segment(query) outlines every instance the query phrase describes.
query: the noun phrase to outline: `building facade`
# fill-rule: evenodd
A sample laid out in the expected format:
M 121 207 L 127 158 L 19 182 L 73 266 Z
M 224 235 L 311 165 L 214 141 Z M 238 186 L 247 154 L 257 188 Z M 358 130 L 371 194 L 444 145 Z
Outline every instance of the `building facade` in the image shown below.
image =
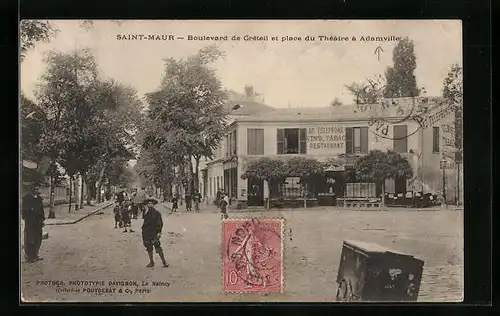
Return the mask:
M 412 167 L 414 176 L 408 180 L 402 179 L 386 180 L 385 191 L 395 193 L 410 191 L 442 194 L 444 180 L 446 187 L 446 197 L 449 202 L 456 202 L 457 198 L 463 201 L 463 194 L 462 172 L 454 162 L 456 146 L 454 132 L 455 113 L 452 107 L 438 100 L 420 99 L 416 101 L 412 99 L 385 100 L 382 104 L 355 106 L 342 106 L 312 109 L 276 109 L 257 114 L 238 117 L 229 125 L 226 137 L 220 147 L 220 156 L 207 165 L 208 184 L 209 188 L 207 196 L 213 199 L 219 187 L 228 193 L 232 200 L 244 205 L 262 205 L 267 196 L 267 183 L 240 179 L 250 161 L 265 157 L 285 159 L 292 157 L 303 157 L 312 158 L 322 162 L 331 162 L 331 169 L 337 195 L 344 194 L 345 186 L 340 176 L 348 165 L 352 165 L 357 157 L 366 154 L 371 150 L 378 149 L 384 151 L 391 149 L 406 157 Z M 297 179 L 287 179 L 283 193 L 292 194 L 300 190 Z M 442 161 L 447 162 L 443 177 Z

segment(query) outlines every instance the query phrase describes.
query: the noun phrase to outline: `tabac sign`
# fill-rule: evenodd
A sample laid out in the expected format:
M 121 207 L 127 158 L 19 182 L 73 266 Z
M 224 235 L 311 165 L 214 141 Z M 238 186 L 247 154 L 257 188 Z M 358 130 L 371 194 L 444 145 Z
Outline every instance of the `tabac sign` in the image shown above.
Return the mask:
M 307 128 L 307 154 L 338 154 L 345 153 L 345 128 L 337 125 L 329 125 L 327 126 L 316 126 Z

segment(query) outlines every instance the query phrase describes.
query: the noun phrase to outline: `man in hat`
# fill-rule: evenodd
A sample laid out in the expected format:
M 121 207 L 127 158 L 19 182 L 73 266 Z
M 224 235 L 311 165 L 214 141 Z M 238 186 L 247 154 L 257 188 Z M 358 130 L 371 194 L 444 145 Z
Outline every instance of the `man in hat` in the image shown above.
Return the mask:
M 157 200 L 149 198 L 145 200 L 146 207 L 145 212 L 143 218 L 142 232 L 143 244 L 147 250 L 150 262 L 147 267 L 154 267 L 153 250 L 153 246 L 159 255 L 162 261 L 164 268 L 169 266 L 166 261 L 160 241 L 163 224 L 161 213 L 155 209 L 154 205 L 158 204 Z
M 43 200 L 39 193 L 38 185 L 32 183 L 29 187 L 29 192 L 23 196 L 22 205 L 22 218 L 25 222 L 24 233 L 24 243 L 25 257 L 27 262 L 30 263 L 43 260 L 38 255 L 42 240 L 42 229 L 44 225 L 45 216 L 43 206 Z

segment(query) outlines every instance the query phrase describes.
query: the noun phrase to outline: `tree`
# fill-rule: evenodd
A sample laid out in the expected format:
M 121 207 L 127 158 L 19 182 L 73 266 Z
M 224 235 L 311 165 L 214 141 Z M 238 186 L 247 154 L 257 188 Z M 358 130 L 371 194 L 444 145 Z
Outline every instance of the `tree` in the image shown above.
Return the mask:
M 35 20 L 22 20 L 20 23 L 20 50 L 21 60 L 23 60 L 28 50 L 33 48 L 38 41 L 47 42 L 54 36 L 57 31 L 50 23 L 49 21 Z
M 301 183 L 309 185 L 313 184 L 315 179 L 319 176 L 323 176 L 325 172 L 324 164 L 319 162 L 315 159 L 299 157 L 295 157 L 286 161 L 286 172 L 289 177 L 296 177 L 300 178 Z
M 387 98 L 410 97 L 415 97 L 419 95 L 419 90 L 417 86 L 416 79 L 414 72 L 416 68 L 416 57 L 414 51 L 414 42 L 408 38 L 404 38 L 398 42 L 393 50 L 393 67 L 388 67 L 385 73 L 386 81 L 386 86 L 384 90 L 384 96 Z
M 277 184 L 281 183 L 288 177 L 289 171 L 284 161 L 276 159 L 266 158 L 261 158 L 261 159 L 253 161 L 248 164 L 247 169 L 240 177 L 244 180 L 249 179 L 262 180 L 267 182 L 268 186 L 268 194 L 267 207 L 269 210 L 269 204 L 271 196 L 272 191 L 272 187 Z
M 331 102 L 331 106 L 341 106 L 342 104 L 342 102 L 337 98 L 336 98 Z
M 368 154 L 357 159 L 354 166 L 357 180 L 373 182 L 382 187 L 382 205 L 385 205 L 385 180 L 390 179 L 395 179 L 399 178 L 410 179 L 413 175 L 413 171 L 408 161 L 398 153 L 390 150 L 383 152 L 379 150 L 371 150 Z
M 353 97 L 353 102 L 358 105 L 363 104 L 376 104 L 384 96 L 385 82 L 381 75 L 376 75 L 370 78 L 366 78 L 366 82 L 360 83 L 352 83 L 345 86 L 350 93 Z
M 154 128 L 150 135 L 148 143 L 167 151 L 176 153 L 177 160 L 182 171 L 185 161 L 188 167 L 187 182 L 188 195 L 193 192 L 192 183 L 196 191 L 199 181 L 192 181 L 197 172 L 199 161 L 201 157 L 211 158 L 225 132 L 225 115 L 223 106 L 226 96 L 221 84 L 210 64 L 222 57 L 223 53 L 214 46 L 209 46 L 202 49 L 195 55 L 189 57 L 185 60 L 176 60 L 172 58 L 166 60 L 165 72 L 160 89 L 146 96 L 149 107 L 148 115 Z M 195 160 L 196 172 L 193 172 L 192 158 Z

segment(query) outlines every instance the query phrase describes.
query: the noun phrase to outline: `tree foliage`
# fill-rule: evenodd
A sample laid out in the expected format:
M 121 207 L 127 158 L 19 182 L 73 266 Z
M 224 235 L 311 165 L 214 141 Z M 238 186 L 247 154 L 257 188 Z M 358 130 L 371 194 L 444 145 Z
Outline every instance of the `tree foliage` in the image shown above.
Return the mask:
M 317 161 L 317 160 L 310 158 L 299 157 L 295 157 L 286 161 L 286 171 L 289 177 L 299 177 L 302 181 L 306 182 L 312 177 L 320 175 L 324 175 L 325 170 L 324 169 L 324 164 Z
M 150 132 L 145 135 L 143 143 L 146 150 L 152 147 L 158 150 L 174 153 L 176 163 L 184 166 L 183 161 L 189 165 L 188 177 L 193 180 L 193 172 L 191 164 L 192 157 L 198 161 L 202 157 L 212 158 L 214 153 L 225 133 L 225 115 L 223 106 L 226 96 L 221 84 L 210 64 L 223 56 L 223 53 L 214 46 L 209 46 L 202 49 L 196 54 L 185 59 L 178 60 L 171 58 L 165 60 L 165 70 L 160 89 L 145 96 L 149 105 L 148 114 L 150 125 Z M 195 185 L 199 182 L 194 180 Z
M 345 86 L 351 94 L 356 104 L 376 104 L 383 98 L 416 97 L 426 90 L 417 86 L 416 79 L 414 72 L 416 68 L 416 57 L 414 51 L 414 42 L 408 38 L 404 38 L 398 42 L 393 50 L 393 66 L 386 69 L 385 76 L 379 74 L 366 79 L 364 82 L 358 83 L 355 82 Z
M 416 57 L 414 51 L 414 42 L 408 38 L 404 38 L 398 42 L 393 50 L 393 67 L 388 67 L 385 73 L 386 81 L 386 86 L 384 90 L 384 96 L 387 98 L 410 97 L 419 95 L 419 91 L 414 73 L 417 66 L 416 61 Z
M 342 102 L 337 98 L 335 98 L 331 103 L 330 105 L 333 106 L 341 106 L 342 104 Z
M 457 64 L 453 64 L 445 79 L 443 83 L 443 96 L 448 103 L 457 106 L 461 108 L 463 105 L 463 70 L 461 66 Z
M 400 155 L 400 154 L 390 150 L 383 152 L 379 150 L 372 150 L 366 155 L 361 157 L 356 160 L 354 168 L 356 171 L 356 178 L 362 181 L 366 181 L 378 183 L 384 183 L 386 179 L 395 179 L 399 178 L 410 179 L 413 175 L 413 171 L 407 159 Z
M 50 23 L 49 21 L 37 20 L 21 20 L 20 23 L 20 50 L 21 60 L 23 60 L 26 55 L 27 51 L 33 48 L 37 42 L 47 42 L 54 36 L 57 31 Z
M 251 161 L 248 165 L 245 171 L 241 176 L 242 180 L 250 179 L 263 180 L 269 182 L 278 181 L 282 181 L 288 177 L 288 171 L 286 165 L 283 160 L 269 158 L 265 157 L 254 161 Z
M 366 79 L 366 81 L 362 83 L 352 83 L 345 86 L 352 96 L 354 104 L 373 104 L 378 103 L 384 94 L 385 85 L 385 81 L 381 75 L 376 75 Z

